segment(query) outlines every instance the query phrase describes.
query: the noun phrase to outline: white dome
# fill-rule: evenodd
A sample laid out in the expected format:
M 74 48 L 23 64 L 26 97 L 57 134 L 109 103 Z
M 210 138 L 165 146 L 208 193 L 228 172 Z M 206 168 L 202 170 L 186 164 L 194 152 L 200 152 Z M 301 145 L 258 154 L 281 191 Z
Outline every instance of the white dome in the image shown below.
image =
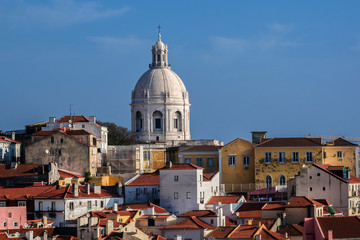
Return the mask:
M 186 99 L 186 102 L 188 102 L 187 92 L 185 86 L 179 76 L 169 68 L 151 68 L 141 76 L 136 85 L 133 94 L 133 101 L 134 101 L 146 98 L 154 99 L 155 98 L 159 98 L 164 99 L 164 97 L 172 99 Z

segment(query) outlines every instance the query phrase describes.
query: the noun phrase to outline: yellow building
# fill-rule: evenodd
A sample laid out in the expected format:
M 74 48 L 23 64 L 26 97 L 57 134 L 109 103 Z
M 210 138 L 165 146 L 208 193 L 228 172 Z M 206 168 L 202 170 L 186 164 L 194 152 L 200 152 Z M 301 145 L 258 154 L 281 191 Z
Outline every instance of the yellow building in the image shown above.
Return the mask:
M 226 192 L 241 191 L 251 190 L 254 189 L 254 153 L 253 144 L 247 140 L 240 138 L 238 138 L 225 145 L 221 150 L 221 164 L 220 168 L 221 176 L 221 183 L 224 184 L 225 190 Z
M 191 163 L 204 168 L 204 172 L 218 172 L 219 170 L 219 154 L 221 147 L 219 146 L 192 146 L 181 151 L 180 154 L 180 163 Z
M 296 174 L 298 173 L 300 166 L 304 165 L 309 166 L 313 164 L 330 164 L 336 166 L 344 166 L 349 167 L 352 171 L 356 172 L 358 160 L 358 146 L 340 138 L 328 143 L 323 144 L 321 138 L 270 138 L 254 146 L 255 164 L 255 183 L 257 189 L 271 187 L 279 185 L 285 186 L 288 180 Z

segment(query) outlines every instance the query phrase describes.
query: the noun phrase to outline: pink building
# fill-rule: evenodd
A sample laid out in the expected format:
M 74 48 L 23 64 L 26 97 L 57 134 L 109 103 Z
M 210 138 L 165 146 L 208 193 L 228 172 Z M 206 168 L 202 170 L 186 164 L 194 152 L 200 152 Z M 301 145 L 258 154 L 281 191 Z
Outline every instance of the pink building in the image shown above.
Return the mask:
M 12 207 L 0 207 L 0 230 L 15 229 L 17 229 L 24 228 L 27 221 L 27 217 L 26 208 L 25 206 L 16 206 Z

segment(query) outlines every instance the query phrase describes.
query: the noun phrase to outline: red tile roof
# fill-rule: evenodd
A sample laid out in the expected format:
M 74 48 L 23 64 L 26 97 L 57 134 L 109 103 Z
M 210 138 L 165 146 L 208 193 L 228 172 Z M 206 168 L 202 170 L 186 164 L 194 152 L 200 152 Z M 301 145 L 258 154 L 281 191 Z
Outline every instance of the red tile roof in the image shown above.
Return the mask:
M 266 203 L 266 205 L 261 209 L 264 210 L 280 210 L 285 208 L 286 206 L 286 204 L 278 203 Z
M 262 142 L 259 144 L 255 145 L 255 147 L 302 147 L 306 146 L 309 147 L 313 147 L 322 146 L 321 138 L 270 138 L 272 139 L 267 139 Z
M 88 118 L 84 116 L 71 116 L 72 122 L 90 122 Z M 63 116 L 63 117 L 55 121 L 57 123 L 69 122 L 70 118 L 70 116 Z
M 336 217 L 320 217 L 316 218 L 325 237 L 327 234 L 329 230 L 333 230 L 333 238 L 336 239 L 343 239 L 348 238 L 359 239 L 360 233 L 360 220 L 358 216 L 340 216 Z
M 27 186 L 23 187 L 0 187 L 0 199 L 26 199 L 33 198 L 38 195 L 49 190 L 50 189 L 55 187 L 53 186 Z
M 219 152 L 217 151 L 223 147 L 220 146 L 208 146 L 204 145 L 206 146 L 193 146 L 183 150 L 180 152 Z
M 232 214 L 237 215 L 237 218 L 261 218 L 261 210 L 262 208 L 266 203 L 245 202 Z
M 85 178 L 85 177 L 78 174 L 74 173 L 61 169 L 59 169 L 58 172 L 59 172 L 60 178 Z
M 47 231 L 48 237 L 52 237 L 54 234 L 54 232 L 55 228 L 25 228 L 21 229 L 14 229 L 4 230 L 0 230 L 0 239 L 12 239 L 10 240 L 19 239 L 25 239 L 23 238 L 7 238 L 5 232 L 7 232 L 7 230 L 10 234 L 14 234 L 17 232 L 25 235 L 26 232 L 30 230 L 33 231 L 33 235 L 34 239 L 36 237 L 43 236 L 44 232 Z
M 27 176 L 38 175 L 38 173 L 34 172 L 34 169 L 40 166 L 46 166 L 47 168 L 47 165 L 33 164 L 18 164 L 16 168 L 14 169 L 10 169 L 10 164 L 2 164 L 4 165 L 0 165 L 0 177 L 10 177 L 23 176 Z
M 22 144 L 20 142 L 16 141 L 11 138 L 6 137 L 4 136 L 0 136 L 0 142 L 5 142 L 9 143 Z
M 329 142 L 325 145 L 330 146 L 328 145 L 332 146 L 330 145 L 337 146 L 358 146 L 357 144 L 351 143 L 352 142 L 346 140 L 342 138 L 338 138 L 333 141 L 331 142 Z
M 269 229 L 275 224 L 277 219 L 275 218 L 262 218 L 260 219 L 254 219 L 253 218 L 252 223 L 251 225 L 255 226 L 259 226 L 259 224 L 261 224 L 265 225 L 266 228 Z
M 227 238 L 229 234 L 233 232 L 236 228 L 240 226 L 240 225 L 236 226 L 232 226 L 218 227 L 216 228 L 207 235 L 206 238 L 209 238 L 210 236 L 216 239 L 218 238 L 220 239 Z
M 302 236 L 303 232 L 303 227 L 300 225 L 296 224 L 292 224 L 290 225 L 285 225 L 285 227 L 277 232 L 284 235 L 286 234 L 284 233 L 288 233 L 288 236 Z
M 198 217 L 216 217 L 218 216 L 216 212 L 212 210 L 193 210 L 177 215 L 177 217 L 189 217 L 193 216 Z
M 165 167 L 158 170 L 189 170 L 198 169 L 202 169 L 204 168 L 195 165 L 191 163 L 172 163 L 170 168 Z
M 213 196 L 208 202 L 207 204 L 212 204 L 220 202 L 223 204 L 227 204 L 236 203 L 240 200 L 241 196 Z
M 170 217 L 171 216 L 173 215 L 144 215 L 139 218 L 141 219 L 149 219 L 147 218 L 156 219 L 166 219 Z
M 272 239 L 277 240 L 286 239 L 284 235 L 271 231 L 265 228 L 263 228 L 260 233 L 261 237 L 261 239 L 265 239 L 268 240 Z
M 315 166 L 315 167 L 324 171 L 336 178 L 344 182 L 353 183 L 360 183 L 360 178 L 357 177 L 353 175 L 350 175 L 350 179 L 349 180 L 345 179 L 330 171 L 329 168 L 332 169 L 333 166 L 332 166 L 328 164 L 314 164 L 311 166 Z
M 156 173 L 147 173 L 138 175 L 135 179 L 131 181 L 131 180 L 126 183 L 125 186 L 143 186 L 160 185 L 160 177 L 157 171 Z
M 218 172 L 215 172 L 211 173 L 203 173 L 203 181 L 210 181 L 217 173 Z
M 121 205 L 121 208 L 125 210 L 125 209 L 129 209 L 140 210 L 146 209 L 154 207 L 154 210 L 156 214 L 169 214 L 169 211 L 159 206 L 152 203 L 137 203 L 133 204 L 125 204 Z
M 168 239 L 160 235 L 156 235 L 151 239 L 154 240 L 166 240 Z
M 312 199 L 305 196 L 293 196 L 290 200 L 288 205 L 285 206 L 288 207 L 296 207 L 294 208 L 303 207 L 307 207 L 314 204 L 314 205 L 318 207 L 323 206 L 324 205 Z
M 46 191 L 36 196 L 36 198 L 47 199 L 55 199 L 76 198 L 92 198 L 111 197 L 115 197 L 119 196 L 115 193 L 102 189 L 100 194 L 95 193 L 91 190 L 89 195 L 85 191 L 85 186 L 79 186 L 79 192 L 78 197 L 74 197 L 72 193 L 72 189 L 73 189 L 72 185 L 70 185 L 66 187 L 59 187 L 53 186 L 53 188 Z
M 215 228 L 211 226 L 195 217 L 192 216 L 192 217 L 187 218 L 184 220 L 175 224 L 164 227 L 163 229 L 206 229 L 210 230 Z

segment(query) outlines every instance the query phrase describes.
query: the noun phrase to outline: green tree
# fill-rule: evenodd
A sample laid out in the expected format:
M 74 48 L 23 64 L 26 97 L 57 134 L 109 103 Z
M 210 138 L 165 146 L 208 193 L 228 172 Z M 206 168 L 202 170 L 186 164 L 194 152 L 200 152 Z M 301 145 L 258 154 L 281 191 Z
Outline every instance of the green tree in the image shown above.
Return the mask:
M 107 122 L 102 122 L 98 121 L 96 122 L 100 125 L 108 128 L 108 144 L 111 145 L 129 145 L 137 143 L 134 137 L 128 129 L 117 125 L 115 123 Z

